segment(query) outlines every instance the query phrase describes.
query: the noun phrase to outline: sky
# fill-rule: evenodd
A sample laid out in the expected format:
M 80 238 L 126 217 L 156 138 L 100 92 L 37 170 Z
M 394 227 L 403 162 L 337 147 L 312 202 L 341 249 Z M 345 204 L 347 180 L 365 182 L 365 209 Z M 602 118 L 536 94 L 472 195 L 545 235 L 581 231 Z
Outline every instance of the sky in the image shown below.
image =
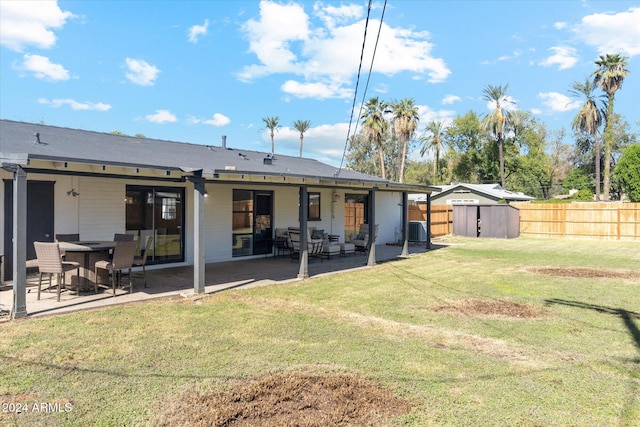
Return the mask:
M 443 120 L 447 123 L 471 110 L 482 116 L 490 110 L 481 93 L 488 85 L 509 85 L 507 92 L 514 108 L 530 112 L 552 131 L 567 130 L 564 143 L 571 143 L 571 122 L 581 102 L 569 94 L 572 84 L 590 78 L 599 55 L 616 52 L 628 57 L 628 75 L 615 98 L 615 109 L 631 126 L 631 131 L 640 134 L 640 1 L 547 0 L 489 1 L 474 0 L 426 1 L 395 0 L 370 2 L 366 1 L 152 1 L 32 1 L 0 0 L 0 118 L 102 132 L 118 131 L 130 135 L 208 145 L 220 145 L 224 134 L 229 148 L 271 152 L 271 140 L 262 118 L 278 116 L 280 127 L 275 134 L 275 154 L 299 156 L 300 137 L 293 127 L 294 120 L 310 120 L 311 126 L 304 137 L 303 156 L 340 167 L 348 137 L 361 129 L 358 120 L 361 102 L 375 96 L 388 102 L 413 97 L 420 113 L 418 138 L 430 120 Z M 409 155 L 415 160 L 421 159 L 417 149 Z

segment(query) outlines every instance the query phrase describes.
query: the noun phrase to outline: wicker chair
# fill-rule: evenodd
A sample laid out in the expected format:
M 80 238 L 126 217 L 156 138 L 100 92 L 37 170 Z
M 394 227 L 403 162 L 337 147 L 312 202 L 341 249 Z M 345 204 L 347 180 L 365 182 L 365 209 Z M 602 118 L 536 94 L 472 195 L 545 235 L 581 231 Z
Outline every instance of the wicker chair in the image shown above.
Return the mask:
M 39 278 L 37 299 L 40 299 L 42 280 L 42 275 L 45 273 L 49 274 L 49 289 L 52 285 L 52 275 L 56 273 L 58 282 L 57 293 L 57 301 L 60 301 L 61 286 L 65 284 L 65 272 L 76 269 L 79 277 L 80 264 L 76 262 L 63 261 L 58 243 L 42 242 L 34 242 L 34 246 L 37 258 L 37 266 L 39 270 Z
M 116 243 L 112 260 L 102 260 L 95 263 L 95 292 L 98 293 L 98 286 L 104 283 L 99 283 L 98 269 L 108 270 L 111 275 L 113 293 L 114 297 L 116 293 L 116 280 L 119 284 L 122 271 L 127 270 L 129 277 L 129 283 L 130 293 L 133 293 L 133 284 L 131 276 L 131 271 L 135 254 L 137 247 L 137 242 L 133 241 L 125 242 L 121 241 Z
M 142 255 L 134 257 L 133 266 L 136 267 L 142 267 L 142 269 L 144 280 L 144 287 L 147 288 L 147 280 L 146 271 L 145 267 L 147 258 L 149 253 L 152 249 L 153 245 L 153 236 L 149 235 L 145 243 L 145 246 L 140 248 Z

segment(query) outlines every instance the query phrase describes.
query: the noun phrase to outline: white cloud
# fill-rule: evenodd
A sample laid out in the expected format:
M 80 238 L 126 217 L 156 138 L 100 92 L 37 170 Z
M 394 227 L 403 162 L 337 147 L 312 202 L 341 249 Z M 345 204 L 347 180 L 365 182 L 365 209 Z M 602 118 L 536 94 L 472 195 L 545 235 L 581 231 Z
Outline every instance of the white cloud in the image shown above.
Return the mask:
M 206 124 L 209 124 L 214 126 L 219 127 L 226 125 L 230 123 L 230 118 L 220 113 L 215 113 L 212 119 L 210 120 L 205 121 Z
M 52 1 L 0 1 L 0 44 L 14 51 L 22 51 L 27 45 L 45 49 L 52 48 L 56 42 L 56 37 L 52 29 L 58 29 L 63 27 L 68 19 L 75 17 L 71 12 L 61 10 L 56 2 Z
M 341 87 L 337 84 L 326 84 L 321 82 L 309 83 L 301 83 L 293 80 L 289 80 L 283 84 L 281 88 L 284 92 L 300 98 L 316 98 L 320 99 L 333 98 L 348 98 L 352 97 L 353 93 L 351 89 Z
M 312 158 L 322 162 L 338 166 L 341 160 L 347 136 L 349 123 L 337 123 L 313 126 L 304 134 L 303 149 L 303 157 Z M 275 139 L 276 153 L 298 157 L 300 146 L 300 133 L 292 127 L 284 126 L 279 129 Z M 260 134 L 261 138 L 260 147 L 266 147 L 270 150 L 271 145 L 269 133 L 268 129 L 263 129 Z
M 536 96 L 541 99 L 542 104 L 549 108 L 553 112 L 564 112 L 579 108 L 581 103 L 580 101 L 574 100 L 567 96 L 556 92 L 548 92 L 544 93 L 540 93 Z
M 365 22 L 362 18 L 363 10 L 362 6 L 326 6 L 318 1 L 313 8 L 315 28 L 310 22 L 311 18 L 304 10 L 302 4 L 279 4 L 267 0 L 260 2 L 260 18 L 248 20 L 242 28 L 249 42 L 249 50 L 257 56 L 258 63 L 245 66 L 238 74 L 239 80 L 247 82 L 270 74 L 287 73 L 302 76 L 301 80 L 288 79 L 281 87 L 288 94 L 299 97 L 342 98 L 352 91 L 346 88 L 351 85 L 359 64 Z M 402 72 L 409 71 L 419 78 L 434 83 L 444 81 L 451 73 L 443 59 L 432 57 L 433 45 L 428 41 L 430 33 L 392 27 L 383 23 L 372 71 L 390 76 Z M 369 69 L 377 32 L 370 30 L 365 48 L 363 69 Z M 373 19 L 369 21 L 369 29 L 377 29 L 380 22 Z
M 195 124 L 204 124 L 211 125 L 217 127 L 225 126 L 231 122 L 230 118 L 220 113 L 215 113 L 211 119 L 206 119 L 206 120 L 195 118 L 190 118 L 188 123 Z
M 196 25 L 192 26 L 189 30 L 189 34 L 188 41 L 196 44 L 200 36 L 202 36 L 206 35 L 208 31 L 209 21 L 210 20 L 206 19 L 203 25 Z
M 513 51 L 511 54 L 505 55 L 500 56 L 497 60 L 498 62 L 506 61 L 520 57 L 522 55 L 522 51 L 518 49 L 518 50 Z
M 600 54 L 613 53 L 618 53 L 633 56 L 640 54 L 640 7 L 631 7 L 627 11 L 618 13 L 602 13 L 590 15 L 583 17 L 581 23 L 574 28 L 574 31 L 581 40 L 588 45 L 596 48 Z
M 442 99 L 441 103 L 444 105 L 450 105 L 456 102 L 462 101 L 460 100 L 462 99 L 458 96 L 454 95 L 447 95 Z
M 126 58 L 126 64 L 128 71 L 126 76 L 132 83 L 143 86 L 150 86 L 154 85 L 160 71 L 159 69 L 143 60 Z
M 69 79 L 69 72 L 61 65 L 52 63 L 47 56 L 25 54 L 23 57 L 23 62 L 20 64 L 15 64 L 13 68 L 20 70 L 28 71 L 34 74 L 36 78 L 53 82 L 67 80 Z
M 157 123 L 161 123 L 176 122 L 177 120 L 176 116 L 169 111 L 159 109 L 161 110 L 156 110 L 156 113 L 145 116 L 145 119 L 150 122 Z
M 110 104 L 101 103 L 85 102 L 79 102 L 72 99 L 56 99 L 48 100 L 44 98 L 38 99 L 38 103 L 52 106 L 56 108 L 59 108 L 65 105 L 69 106 L 72 110 L 84 110 L 107 111 L 112 108 Z
M 557 22 L 553 24 L 553 25 L 555 29 L 561 30 L 566 28 L 568 24 L 565 22 Z
M 578 61 L 576 49 L 566 46 L 555 46 L 548 49 L 554 54 L 539 63 L 539 65 L 544 66 L 549 66 L 558 65 L 558 69 L 561 70 L 572 68 Z
M 360 5 L 342 5 L 338 6 L 324 5 L 322 3 L 316 2 L 313 8 L 314 12 L 324 23 L 329 28 L 335 28 L 337 24 L 345 23 L 362 17 L 365 9 Z

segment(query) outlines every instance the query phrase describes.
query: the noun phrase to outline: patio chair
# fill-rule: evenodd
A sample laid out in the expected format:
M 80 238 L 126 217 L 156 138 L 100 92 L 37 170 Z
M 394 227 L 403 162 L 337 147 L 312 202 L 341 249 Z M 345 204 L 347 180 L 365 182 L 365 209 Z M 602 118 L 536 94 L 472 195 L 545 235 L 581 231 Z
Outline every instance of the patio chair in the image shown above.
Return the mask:
M 73 270 L 77 270 L 77 275 L 79 276 L 80 263 L 75 262 L 63 261 L 58 243 L 54 242 L 34 242 L 34 247 L 36 252 L 37 262 L 37 266 L 39 270 L 39 278 L 37 299 L 40 299 L 42 283 L 42 275 L 46 273 L 49 275 L 49 290 L 52 286 L 52 275 L 57 274 L 57 301 L 60 301 L 61 288 L 65 283 L 65 272 Z
M 312 238 L 311 230 L 307 229 L 307 251 L 309 257 L 319 257 L 322 262 L 323 239 L 317 239 Z M 292 258 L 299 257 L 300 251 L 300 228 L 293 228 L 289 227 L 289 239 L 292 249 Z
M 121 273 L 126 269 L 129 276 L 129 292 L 133 293 L 133 284 L 131 274 L 135 253 L 137 246 L 137 242 L 133 241 L 126 242 L 120 241 L 116 243 L 112 260 L 102 260 L 95 263 L 95 292 L 98 293 L 98 286 L 104 283 L 99 283 L 98 269 L 107 270 L 111 276 L 113 294 L 115 297 L 116 291 L 116 282 L 120 285 Z
M 140 246 L 140 251 L 141 255 L 134 257 L 133 266 L 136 267 L 142 267 L 143 276 L 144 280 L 144 287 L 147 288 L 147 281 L 146 270 L 145 268 L 148 255 L 151 250 L 153 246 L 153 235 L 148 236 L 144 247 Z
M 351 235 L 350 243 L 354 244 L 356 251 L 360 251 L 364 252 L 368 249 L 369 239 L 369 224 L 361 224 L 359 229 L 359 233 Z M 375 232 L 373 242 L 375 245 L 375 238 L 377 234 L 378 228 L 378 224 L 376 223 L 374 232 Z

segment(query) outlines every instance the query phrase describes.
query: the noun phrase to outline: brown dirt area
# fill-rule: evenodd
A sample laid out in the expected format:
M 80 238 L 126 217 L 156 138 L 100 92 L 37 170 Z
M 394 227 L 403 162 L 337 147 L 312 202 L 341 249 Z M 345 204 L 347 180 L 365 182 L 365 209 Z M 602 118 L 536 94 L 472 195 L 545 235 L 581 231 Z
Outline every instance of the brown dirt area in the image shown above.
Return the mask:
M 475 316 L 499 316 L 513 318 L 537 318 L 542 317 L 546 314 L 536 307 L 524 304 L 514 302 L 498 300 L 474 299 L 466 299 L 464 300 L 454 301 L 432 307 L 432 311 L 458 314 L 472 317 Z
M 410 413 L 414 403 L 397 397 L 389 390 L 368 380 L 349 374 L 323 373 L 287 372 L 272 374 L 249 381 L 236 381 L 225 391 L 206 394 L 190 393 L 177 399 L 173 398 L 170 406 L 159 421 L 159 425 L 222 426 L 348 426 L 352 425 L 365 426 L 382 426 L 391 424 L 392 419 Z
M 535 274 L 539 274 L 551 276 L 571 277 L 580 278 L 610 278 L 633 279 L 640 279 L 640 272 L 637 272 L 625 270 L 619 270 L 601 269 L 578 267 L 567 267 L 563 268 L 557 267 L 541 267 L 537 268 L 528 268 L 527 271 Z

